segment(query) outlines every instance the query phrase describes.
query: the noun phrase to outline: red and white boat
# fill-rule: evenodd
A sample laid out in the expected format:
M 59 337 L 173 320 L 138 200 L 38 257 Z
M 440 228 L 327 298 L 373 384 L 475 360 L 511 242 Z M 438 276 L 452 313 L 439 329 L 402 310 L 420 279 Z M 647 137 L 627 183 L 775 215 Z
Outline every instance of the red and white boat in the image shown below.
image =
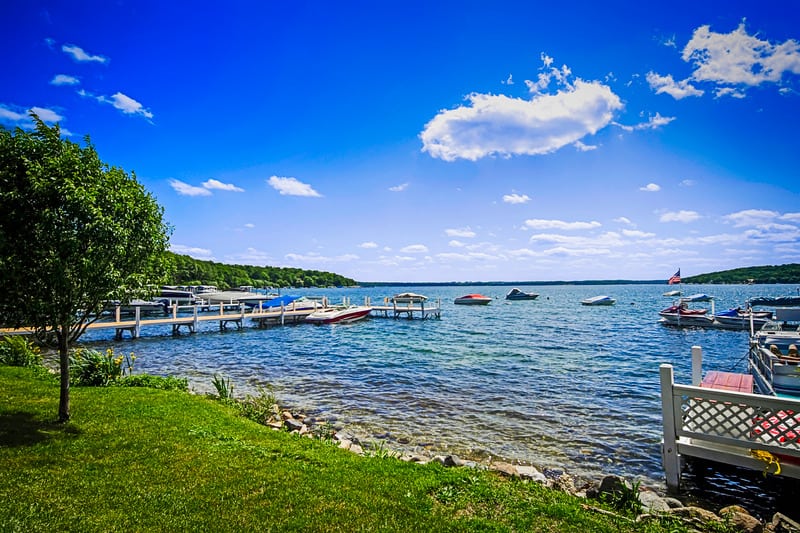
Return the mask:
M 492 300 L 492 298 L 479 294 L 469 294 L 456 298 L 454 301 L 455 304 L 470 305 L 485 305 L 489 304 Z
M 321 324 L 344 323 L 352 322 L 366 318 L 373 309 L 368 306 L 351 306 L 343 308 L 339 307 L 323 308 L 308 315 L 305 320 L 309 322 Z

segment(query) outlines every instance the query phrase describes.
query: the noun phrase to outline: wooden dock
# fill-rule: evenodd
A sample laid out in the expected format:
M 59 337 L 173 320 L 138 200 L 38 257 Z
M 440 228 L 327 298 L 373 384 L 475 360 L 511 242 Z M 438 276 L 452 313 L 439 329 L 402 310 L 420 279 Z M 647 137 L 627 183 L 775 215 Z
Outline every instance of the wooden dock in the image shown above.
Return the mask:
M 345 298 L 340 305 L 332 305 L 325 299 L 311 306 L 290 304 L 275 308 L 262 309 L 257 307 L 248 308 L 243 304 L 202 304 L 182 306 L 172 305 L 170 316 L 143 316 L 139 308 L 135 308 L 135 314 L 129 318 L 122 316 L 119 305 L 111 318 L 105 318 L 91 323 L 86 328 L 91 331 L 111 329 L 115 330 L 115 339 L 120 340 L 128 333 L 131 338 L 139 338 L 144 327 L 163 326 L 171 326 L 173 335 L 179 335 L 183 329 L 190 333 L 196 332 L 201 322 L 218 321 L 220 331 L 225 331 L 231 326 L 242 330 L 245 319 L 249 320 L 259 328 L 276 325 L 295 324 L 304 322 L 307 316 L 317 310 L 330 307 L 341 307 L 350 305 L 349 298 Z M 372 306 L 367 297 L 364 304 L 372 308 L 369 316 L 392 318 L 404 317 L 410 319 L 417 317 L 425 319 L 442 317 L 440 302 L 430 305 L 397 304 L 378 306 Z M 29 334 L 33 332 L 30 328 L 8 329 L 0 329 L 0 335 Z
M 693 385 L 675 385 L 672 365 L 664 364 L 660 367 L 663 430 L 662 461 L 668 490 L 678 492 L 684 459 L 693 457 L 746 468 L 771 474 L 800 479 L 800 399 L 782 398 L 752 393 L 752 379 L 747 379 L 747 375 L 718 372 L 702 379 L 702 349 L 696 345 L 692 350 Z

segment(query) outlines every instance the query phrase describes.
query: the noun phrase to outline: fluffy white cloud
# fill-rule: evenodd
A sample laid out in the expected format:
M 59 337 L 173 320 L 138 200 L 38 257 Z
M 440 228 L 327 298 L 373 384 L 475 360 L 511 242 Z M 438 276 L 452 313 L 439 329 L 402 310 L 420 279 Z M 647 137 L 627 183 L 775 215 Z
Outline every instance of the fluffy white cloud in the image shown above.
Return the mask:
M 519 195 L 521 194 L 514 193 L 508 194 L 503 196 L 503 202 L 513 204 L 522 204 L 526 203 L 530 201 L 530 197 L 525 194 Z
M 88 91 L 81 89 L 76 92 L 82 97 L 95 99 L 99 102 L 111 105 L 125 114 L 139 115 L 147 119 L 152 119 L 154 115 L 139 102 L 120 92 L 116 93 L 110 97 L 102 95 L 97 96 Z
M 368 241 L 370 242 L 364 242 L 358 245 L 360 248 L 369 249 L 373 249 L 378 247 L 378 244 L 374 242 Z
M 425 245 L 419 244 L 415 244 L 404 247 L 400 250 L 403 253 L 427 253 L 428 249 Z
M 547 229 L 572 230 L 580 230 L 596 228 L 602 226 L 598 221 L 587 222 L 569 222 L 558 220 L 532 219 L 525 220 L 525 226 L 529 228 L 538 230 Z
M 663 76 L 651 71 L 646 74 L 646 79 L 652 89 L 658 94 L 667 94 L 678 100 L 691 96 L 702 96 L 704 91 L 696 88 L 691 84 L 690 80 L 684 80 L 676 82 L 671 74 Z
M 468 227 L 464 228 L 446 229 L 445 234 L 450 237 L 471 238 L 476 236 L 476 233 Z
M 695 69 L 692 75 L 694 80 L 733 85 L 757 86 L 765 82 L 779 82 L 785 73 L 800 74 L 800 42 L 790 39 L 777 45 L 748 34 L 743 21 L 736 30 L 726 34 L 712 32 L 709 25 L 698 27 L 682 52 L 682 60 L 693 62 Z
M 640 188 L 639 190 L 647 192 L 655 192 L 660 191 L 661 187 L 657 184 L 653 183 L 650 183 L 645 186 L 641 187 Z
M 614 122 L 614 124 L 626 131 L 649 130 L 654 130 L 666 125 L 675 120 L 675 117 L 667 117 L 661 116 L 658 112 L 654 116 L 650 116 L 646 122 L 641 123 L 630 126 Z
M 80 83 L 79 79 L 77 77 L 61 74 L 57 74 L 50 82 L 50 84 L 59 86 L 62 85 L 76 85 Z
M 272 176 L 267 181 L 267 183 L 282 195 L 313 197 L 320 197 L 322 196 L 309 185 L 300 181 L 293 177 L 284 177 Z
M 527 82 L 533 96 L 529 100 L 500 95 L 472 93 L 467 97 L 468 105 L 442 111 L 426 124 L 420 135 L 424 152 L 446 161 L 465 159 L 473 161 L 489 156 L 539 155 L 553 152 L 567 145 L 571 145 L 605 127 L 612 121 L 614 113 L 622 109 L 623 105 L 620 99 L 608 86 L 596 81 L 587 82 L 577 78 L 573 84 L 569 82 L 570 71 L 565 65 L 561 70 L 553 69 L 540 75 L 538 82 Z M 562 88 L 553 94 L 540 93 L 554 79 Z M 552 59 L 543 56 L 543 61 Z
M 215 179 L 210 179 L 202 183 L 203 187 L 210 190 L 220 190 L 236 192 L 243 192 L 243 189 L 232 184 L 226 184 L 219 181 Z
M 662 222 L 681 222 L 686 223 L 695 221 L 701 218 L 701 217 L 697 212 L 693 211 L 685 210 L 674 212 L 666 212 L 661 215 L 659 220 Z
M 212 255 L 211 250 L 197 247 L 192 247 L 184 245 L 178 244 L 171 244 L 170 249 L 173 252 L 177 254 L 189 255 L 189 256 L 202 259 L 209 259 Z
M 390 187 L 389 190 L 393 192 L 401 192 L 407 189 L 409 185 L 410 184 L 406 182 L 399 185 Z
M 359 259 L 359 256 L 354 254 L 344 254 L 337 256 L 323 256 L 314 252 L 306 254 L 289 253 L 284 256 L 289 262 L 294 263 L 316 264 L 325 263 L 340 263 L 353 261 Z
M 32 112 L 36 114 L 43 122 L 52 124 L 58 122 L 63 121 L 65 118 L 55 111 L 47 108 L 33 107 L 25 111 L 21 109 L 17 110 L 12 109 L 0 104 L 0 123 L 6 123 L 26 129 L 33 129 L 34 123 L 31 119 L 28 113 Z M 62 128 L 61 132 L 66 135 L 70 134 Z
M 756 226 L 765 224 L 779 217 L 779 213 L 775 211 L 765 210 L 749 209 L 730 214 L 723 217 L 725 221 L 733 223 L 734 227 Z
M 62 46 L 62 50 L 73 58 L 76 62 L 97 62 L 103 64 L 107 63 L 109 59 L 100 55 L 93 55 L 89 54 L 79 47 L 75 45 L 68 45 L 66 44 Z
M 208 189 L 191 185 L 176 179 L 171 179 L 169 182 L 172 188 L 181 195 L 186 196 L 210 196 L 212 193 Z

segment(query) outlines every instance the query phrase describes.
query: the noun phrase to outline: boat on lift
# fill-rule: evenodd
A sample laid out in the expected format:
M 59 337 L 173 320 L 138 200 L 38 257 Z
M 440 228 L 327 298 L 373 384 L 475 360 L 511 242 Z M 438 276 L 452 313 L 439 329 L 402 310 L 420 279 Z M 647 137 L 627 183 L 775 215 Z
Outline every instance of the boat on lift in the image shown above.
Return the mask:
M 368 306 L 350 306 L 348 307 L 331 307 L 318 310 L 308 315 L 305 320 L 312 323 L 321 324 L 348 323 L 357 321 L 366 318 L 370 313 L 372 308 Z

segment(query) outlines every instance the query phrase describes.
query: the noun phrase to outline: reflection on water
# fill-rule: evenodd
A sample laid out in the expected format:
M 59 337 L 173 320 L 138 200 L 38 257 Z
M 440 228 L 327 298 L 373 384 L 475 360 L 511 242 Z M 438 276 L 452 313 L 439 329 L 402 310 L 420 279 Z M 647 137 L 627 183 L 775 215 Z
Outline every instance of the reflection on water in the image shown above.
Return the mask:
M 203 323 L 199 333 L 172 338 L 170 328 L 144 330 L 142 339 L 113 342 L 113 331 L 94 332 L 84 340 L 137 353 L 136 371 L 188 377 L 194 391 L 213 392 L 212 377 L 217 372 L 231 378 L 238 394 L 253 393 L 259 385 L 271 383 L 283 404 L 334 421 L 365 441 L 386 438 L 390 447 L 412 450 L 431 449 L 484 459 L 491 457 L 566 471 L 592 480 L 605 473 L 618 474 L 660 487 L 664 485 L 660 459 L 661 426 L 659 364 L 673 364 L 677 383 L 691 382 L 691 346 L 703 346 L 705 369 L 746 372 L 747 332 L 682 330 L 661 326 L 657 312 L 672 302 L 662 295 L 667 285 L 541 286 L 531 289 L 541 294 L 538 300 L 508 302 L 503 298 L 509 287 L 403 287 L 294 291 L 290 294 L 326 295 L 335 303 L 347 295 L 354 304 L 369 295 L 374 302 L 407 289 L 443 300 L 441 320 L 373 319 L 346 325 L 297 325 L 220 333 L 216 322 Z M 696 478 L 691 471 L 686 484 L 688 497 L 731 492 L 761 494 L 759 473 L 738 476 L 723 474 Z M 794 286 L 692 286 L 690 291 L 714 294 L 718 311 L 743 304 L 748 296 L 785 294 L 794 291 Z M 477 291 L 495 298 L 488 306 L 455 306 L 453 297 Z M 604 293 L 618 299 L 613 307 L 580 306 L 580 299 Z M 781 504 L 778 498 L 765 498 L 774 505 Z

